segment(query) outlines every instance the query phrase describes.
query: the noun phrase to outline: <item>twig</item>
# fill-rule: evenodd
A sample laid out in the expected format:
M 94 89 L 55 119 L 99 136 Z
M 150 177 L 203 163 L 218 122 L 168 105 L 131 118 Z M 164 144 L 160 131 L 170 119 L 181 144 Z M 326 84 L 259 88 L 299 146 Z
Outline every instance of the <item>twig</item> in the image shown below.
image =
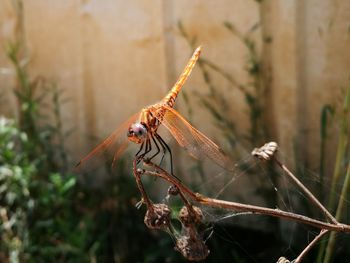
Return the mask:
M 262 147 L 254 149 L 251 154 L 255 157 L 261 160 L 265 161 L 274 160 L 281 168 L 294 183 L 300 188 L 317 207 L 321 210 L 322 210 L 325 215 L 329 220 L 335 224 L 340 224 L 337 220 L 320 202 L 304 185 L 289 169 L 276 158 L 275 153 L 277 152 L 278 146 L 276 142 L 271 142 L 264 144 Z
M 146 204 L 148 209 L 153 209 L 152 203 L 147 194 L 144 188 L 140 177 L 140 173 L 137 169 L 137 164 L 139 161 L 138 157 L 137 159 L 136 157 L 133 162 L 133 173 L 135 177 L 138 188 L 141 194 L 142 198 L 141 202 Z
M 323 236 L 329 232 L 329 230 L 323 229 L 322 229 L 318 235 L 313 239 L 313 241 L 308 244 L 308 245 L 299 255 L 293 262 L 296 263 L 300 263 L 304 257 L 310 250 Z
M 286 219 L 313 226 L 320 229 L 324 229 L 333 231 L 350 233 L 350 226 L 345 224 L 337 223 L 331 223 L 325 222 L 318 220 L 302 215 L 285 211 L 278 209 L 274 209 L 268 208 L 252 205 L 239 203 L 230 201 L 226 201 L 207 197 L 198 193 L 193 192 L 178 180 L 170 175 L 163 169 L 157 165 L 149 161 L 148 160 L 145 164 L 154 168 L 156 171 L 145 171 L 144 174 L 154 176 L 160 177 L 166 180 L 170 183 L 174 185 L 182 192 L 186 194 L 194 201 L 203 205 L 213 207 L 231 210 L 234 211 L 241 211 L 250 212 L 256 214 L 267 215 Z
M 308 197 L 325 215 L 331 222 L 335 224 L 339 224 L 339 223 L 335 217 L 328 211 L 312 193 L 295 177 L 292 172 L 290 172 L 288 168 L 283 164 L 275 157 L 273 159 L 281 168 L 288 176 L 288 177 L 292 179 L 295 184 L 302 189 L 302 190 Z
M 154 210 L 152 202 L 148 197 L 142 184 L 141 175 L 146 175 L 159 177 L 167 181 L 174 186 L 177 190 L 187 208 L 191 218 L 195 217 L 196 213 L 191 203 L 187 200 L 186 196 L 194 202 L 206 206 L 213 207 L 235 211 L 239 211 L 282 218 L 312 226 L 321 229 L 320 233 L 313 239 L 293 262 L 299 263 L 317 242 L 326 234 L 331 231 L 350 233 L 350 225 L 339 223 L 337 219 L 331 215 L 331 214 L 318 200 L 294 175 L 288 168 L 277 159 L 274 155 L 277 150 L 278 146 L 276 142 L 270 142 L 259 148 L 253 149 L 252 155 L 264 161 L 274 160 L 294 183 L 299 187 L 318 208 L 322 210 L 326 217 L 331 222 L 326 222 L 318 220 L 302 215 L 281 210 L 234 202 L 211 198 L 205 196 L 194 192 L 185 185 L 178 179 L 159 166 L 148 160 L 135 158 L 134 163 L 134 173 L 138 187 L 149 211 Z M 137 165 L 141 159 L 144 165 L 153 169 L 151 170 L 145 170 L 137 169 Z M 205 250 L 206 252 L 199 258 L 204 259 L 210 251 Z M 181 250 L 183 255 L 187 258 L 191 257 Z M 197 234 L 195 227 L 191 228 Z M 185 249 L 194 249 L 186 246 Z M 177 245 L 178 248 L 182 247 Z

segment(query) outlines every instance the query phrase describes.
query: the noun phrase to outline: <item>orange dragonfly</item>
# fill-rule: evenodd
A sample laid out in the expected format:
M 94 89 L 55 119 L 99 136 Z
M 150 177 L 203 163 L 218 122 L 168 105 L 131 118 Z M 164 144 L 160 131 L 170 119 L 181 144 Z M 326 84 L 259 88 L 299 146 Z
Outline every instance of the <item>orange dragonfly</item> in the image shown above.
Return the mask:
M 195 128 L 173 108 L 177 97 L 183 85 L 187 79 L 200 55 L 202 47 L 198 47 L 193 54 L 179 78 L 167 95 L 159 102 L 143 109 L 134 115 L 125 122 L 77 164 L 78 171 L 81 169 L 86 170 L 91 166 L 95 167 L 94 163 L 100 158 L 104 156 L 112 156 L 112 164 L 114 164 L 125 150 L 129 141 L 133 142 L 140 145 L 139 151 L 134 155 L 140 160 L 151 153 L 153 146 L 155 146 L 155 152 L 147 159 L 150 160 L 157 156 L 162 149 L 163 152 L 162 161 L 167 151 L 170 156 L 171 174 L 173 175 L 172 155 L 169 147 L 157 132 L 160 125 L 163 125 L 177 141 L 179 145 L 186 149 L 189 154 L 197 159 L 209 158 L 222 167 L 230 171 L 233 166 L 229 159 L 215 143 Z

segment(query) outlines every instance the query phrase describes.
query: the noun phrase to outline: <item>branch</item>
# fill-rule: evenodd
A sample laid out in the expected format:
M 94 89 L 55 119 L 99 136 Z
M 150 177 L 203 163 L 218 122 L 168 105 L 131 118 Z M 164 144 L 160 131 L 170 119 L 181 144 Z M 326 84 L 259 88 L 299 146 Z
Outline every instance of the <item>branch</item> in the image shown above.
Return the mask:
M 297 177 L 283 164 L 277 159 L 274 155 L 278 148 L 278 147 L 277 143 L 273 142 L 269 142 L 259 148 L 255 148 L 252 152 L 252 155 L 256 157 L 261 160 L 267 161 L 271 160 L 271 159 L 275 161 L 292 181 L 303 191 L 314 204 L 315 205 L 321 210 L 330 221 L 335 224 L 340 224 L 337 220 L 320 202 L 311 192 L 310 190 L 306 188 L 302 182 L 297 179 Z
M 322 229 L 318 235 L 313 239 L 313 241 L 308 244 L 308 245 L 299 255 L 293 262 L 296 263 L 300 263 L 304 257 L 311 249 L 323 236 L 329 232 L 329 230 Z
M 170 219 L 171 210 L 166 204 L 153 204 L 148 197 L 142 184 L 141 177 L 143 175 L 159 177 L 173 185 L 168 189 L 168 194 L 174 195 L 179 194 L 185 205 L 179 218 L 182 224 L 184 235 L 176 238 L 176 249 L 180 251 L 187 259 L 194 260 L 202 260 L 206 258 L 209 252 L 204 242 L 198 233 L 197 227 L 200 223 L 202 219 L 202 214 L 200 208 L 194 206 L 189 202 L 188 198 L 194 202 L 206 206 L 230 210 L 277 217 L 297 222 L 315 227 L 321 229 L 320 233 L 308 245 L 295 260 L 296 263 L 300 262 L 315 244 L 327 233 L 331 231 L 350 233 L 350 225 L 339 223 L 323 205 L 319 201 L 296 177 L 288 168 L 277 159 L 274 155 L 278 147 L 276 142 L 270 142 L 260 148 L 256 148 L 252 151 L 252 155 L 263 161 L 267 161 L 272 160 L 276 162 L 290 179 L 307 195 L 313 204 L 322 210 L 329 222 L 318 220 L 299 214 L 276 209 L 269 208 L 218 199 L 207 197 L 199 193 L 194 192 L 175 177 L 171 175 L 161 167 L 146 159 L 135 158 L 133 165 L 133 170 L 139 190 L 142 196 L 142 200 L 147 206 L 147 212 L 145 218 L 145 223 L 149 228 L 167 229 L 174 233 Z M 151 168 L 150 170 L 142 169 L 137 169 L 137 165 L 143 160 L 143 165 Z
M 154 176 L 162 178 L 170 183 L 174 185 L 178 188 L 180 192 L 187 194 L 193 201 L 206 206 L 225 209 L 231 210 L 236 212 L 237 211 L 252 212 L 250 213 L 272 216 L 282 218 L 293 221 L 313 226 L 320 229 L 325 229 L 339 232 L 343 232 L 350 233 L 350 225 L 330 223 L 318 220 L 302 215 L 285 211 L 278 209 L 274 209 L 252 205 L 223 200 L 212 198 L 207 197 L 198 193 L 193 192 L 180 181 L 172 176 L 163 169 L 157 165 L 149 161 L 145 160 L 146 165 L 151 167 L 156 171 L 149 171 L 145 170 L 144 173 L 146 175 Z
M 285 165 L 281 163 L 278 159 L 274 157 L 273 159 L 282 169 L 288 176 L 297 186 L 301 188 L 301 189 L 309 198 L 325 215 L 332 223 L 337 224 L 338 224 L 338 221 L 336 219 L 319 201 L 300 181 L 291 173 Z

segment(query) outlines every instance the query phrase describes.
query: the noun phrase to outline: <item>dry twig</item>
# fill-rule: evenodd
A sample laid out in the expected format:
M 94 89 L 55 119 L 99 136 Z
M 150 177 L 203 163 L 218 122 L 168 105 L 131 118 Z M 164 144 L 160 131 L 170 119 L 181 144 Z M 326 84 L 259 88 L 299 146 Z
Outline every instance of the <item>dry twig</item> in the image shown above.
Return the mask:
M 248 212 L 255 214 L 267 215 L 281 218 L 305 224 L 321 229 L 319 234 L 301 253 L 295 260 L 295 262 L 300 262 L 309 250 L 327 233 L 331 231 L 350 233 L 350 225 L 339 223 L 321 203 L 317 199 L 293 174 L 288 168 L 277 159 L 274 155 L 278 147 L 275 142 L 269 142 L 262 147 L 253 150 L 252 155 L 264 161 L 272 160 L 276 162 L 290 179 L 308 196 L 312 203 L 322 210 L 329 222 L 317 220 L 303 215 L 289 212 L 278 209 L 274 209 L 252 205 L 228 201 L 207 197 L 199 193 L 195 193 L 175 177 L 170 175 L 167 171 L 150 161 L 145 159 L 143 161 L 144 166 L 151 169 L 137 169 L 138 160 L 135 160 L 133 169 L 137 184 L 141 194 L 143 202 L 147 205 L 147 218 L 151 214 L 156 214 L 153 218 L 152 224 L 146 223 L 148 227 L 155 228 L 153 224 L 159 224 L 161 229 L 168 228 L 173 232 L 171 224 L 169 220 L 171 211 L 168 207 L 164 207 L 160 204 L 154 205 L 148 197 L 141 182 L 141 176 L 145 175 L 158 177 L 167 181 L 172 185 L 169 189 L 169 194 L 179 194 L 185 205 L 180 214 L 180 220 L 182 224 L 185 235 L 178 237 L 176 243 L 176 249 L 180 251 L 187 259 L 194 260 L 202 260 L 206 258 L 209 252 L 202 238 L 198 233 L 197 226 L 200 225 L 203 218 L 201 210 L 191 204 L 190 200 L 194 203 L 200 204 L 205 206 L 231 210 L 237 212 Z

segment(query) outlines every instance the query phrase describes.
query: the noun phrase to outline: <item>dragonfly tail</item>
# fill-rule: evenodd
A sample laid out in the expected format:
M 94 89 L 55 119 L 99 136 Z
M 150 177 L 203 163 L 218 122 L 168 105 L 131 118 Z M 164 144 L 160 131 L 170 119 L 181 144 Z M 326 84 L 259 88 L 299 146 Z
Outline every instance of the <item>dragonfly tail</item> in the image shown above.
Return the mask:
M 199 58 L 201 51 L 202 46 L 199 46 L 194 52 L 192 56 L 188 62 L 185 68 L 180 76 L 177 81 L 167 95 L 163 100 L 164 103 L 171 107 L 173 107 L 176 99 L 182 87 L 189 76 L 194 66 Z

